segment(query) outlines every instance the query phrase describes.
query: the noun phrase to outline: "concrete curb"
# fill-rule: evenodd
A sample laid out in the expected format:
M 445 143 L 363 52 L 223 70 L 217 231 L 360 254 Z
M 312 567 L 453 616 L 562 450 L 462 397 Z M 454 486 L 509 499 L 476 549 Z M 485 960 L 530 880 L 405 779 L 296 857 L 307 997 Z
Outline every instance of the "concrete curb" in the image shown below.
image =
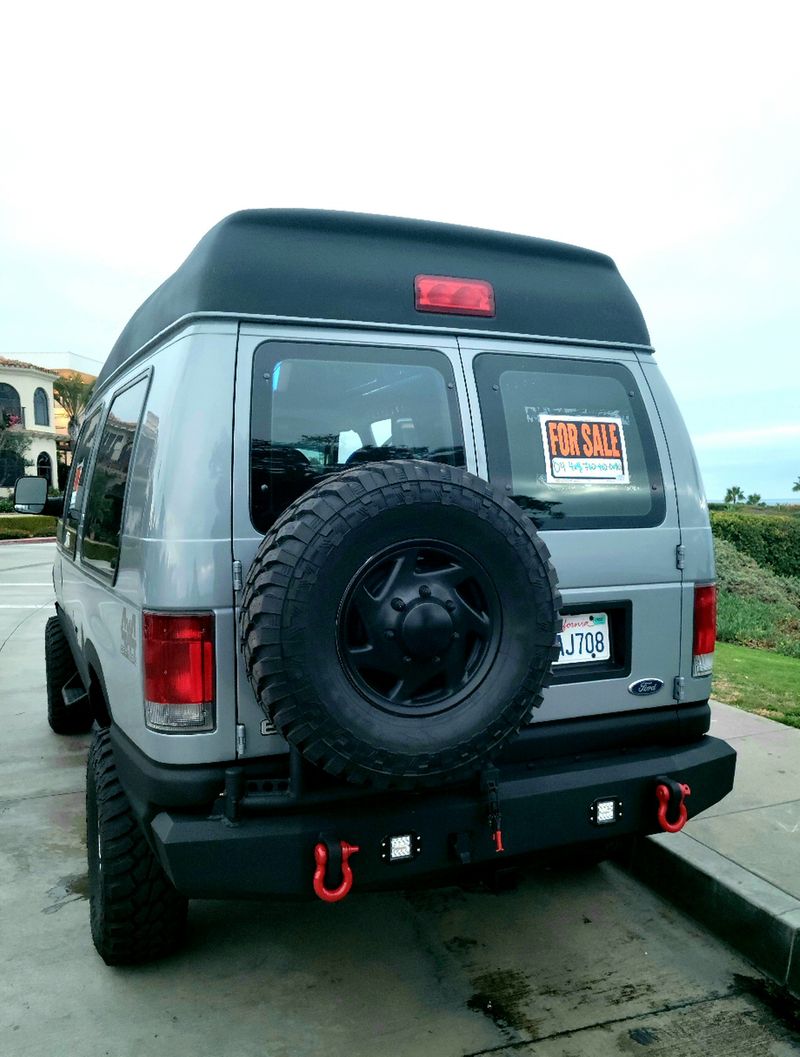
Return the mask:
M 15 544 L 31 544 L 56 542 L 56 536 L 50 537 L 30 537 L 15 539 L 4 539 L 0 540 L 0 546 Z
M 796 997 L 800 998 L 800 901 L 693 838 L 688 832 L 672 835 L 665 834 L 640 840 L 627 864 L 633 874 L 652 888 L 687 912 L 740 952 L 759 969 Z

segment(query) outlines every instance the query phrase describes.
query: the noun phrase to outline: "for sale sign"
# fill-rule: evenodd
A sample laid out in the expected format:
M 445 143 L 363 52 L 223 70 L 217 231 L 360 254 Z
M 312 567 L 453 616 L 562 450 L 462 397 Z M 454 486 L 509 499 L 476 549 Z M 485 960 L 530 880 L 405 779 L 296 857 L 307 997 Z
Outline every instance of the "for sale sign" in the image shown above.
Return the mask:
M 618 417 L 575 416 L 539 414 L 548 483 L 586 483 L 599 482 L 629 484 L 629 472 L 622 419 Z

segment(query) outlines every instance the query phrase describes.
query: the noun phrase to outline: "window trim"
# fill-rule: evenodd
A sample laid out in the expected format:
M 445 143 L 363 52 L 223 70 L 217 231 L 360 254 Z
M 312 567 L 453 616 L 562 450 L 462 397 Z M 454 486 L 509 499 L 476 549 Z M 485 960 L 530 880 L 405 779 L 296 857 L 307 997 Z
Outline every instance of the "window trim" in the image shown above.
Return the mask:
M 465 466 L 467 455 L 467 436 L 458 394 L 455 366 L 443 348 L 426 344 L 396 344 L 389 341 L 374 341 L 336 340 L 327 335 L 302 337 L 275 335 L 260 340 L 253 351 L 250 378 L 247 469 L 248 512 L 251 526 L 263 536 L 282 512 L 273 510 L 272 496 L 269 497 L 269 523 L 263 527 L 267 519 L 257 517 L 252 486 L 252 453 L 254 439 L 261 439 L 254 428 L 258 414 L 268 423 L 272 405 L 272 392 L 271 387 L 265 399 L 257 389 L 257 381 L 268 369 L 273 370 L 278 359 L 322 359 L 334 362 L 338 359 L 367 363 L 387 362 L 391 364 L 430 367 L 441 374 L 456 448 L 459 444 L 464 452 Z M 269 345 L 292 346 L 292 356 L 269 354 Z
M 640 385 L 627 363 L 618 361 L 489 350 L 475 354 L 471 362 L 482 425 L 488 480 L 511 495 L 513 487 L 510 446 L 500 383 L 501 375 L 508 370 L 524 370 L 527 366 L 530 373 L 590 375 L 594 373 L 619 381 L 627 394 L 641 443 L 650 491 L 651 505 L 648 514 L 616 516 L 611 515 L 571 516 L 567 513 L 563 518 L 537 517 L 530 511 L 525 511 L 540 531 L 566 531 L 655 527 L 666 522 L 667 510 L 664 471 L 661 465 L 655 436 Z M 496 370 L 492 361 L 502 361 Z M 510 361 L 517 361 L 517 365 L 509 366 Z M 489 443 L 494 436 L 496 443 Z
M 152 367 L 148 367 L 109 394 L 95 444 L 95 449 L 90 468 L 90 475 L 76 539 L 76 554 L 79 558 L 82 570 L 89 575 L 95 575 L 101 582 L 113 586 L 116 582 L 119 569 L 119 561 L 112 572 L 100 568 L 84 557 L 83 548 L 86 523 L 85 515 L 88 498 L 94 478 L 100 441 L 105 430 L 112 407 L 117 398 L 145 379 L 145 389 L 141 409 L 137 421 L 133 446 L 130 457 L 129 467 L 133 465 L 137 453 L 143 417 L 147 402 L 153 371 Z M 130 472 L 126 477 L 120 523 L 118 553 L 121 553 L 123 532 L 128 508 Z

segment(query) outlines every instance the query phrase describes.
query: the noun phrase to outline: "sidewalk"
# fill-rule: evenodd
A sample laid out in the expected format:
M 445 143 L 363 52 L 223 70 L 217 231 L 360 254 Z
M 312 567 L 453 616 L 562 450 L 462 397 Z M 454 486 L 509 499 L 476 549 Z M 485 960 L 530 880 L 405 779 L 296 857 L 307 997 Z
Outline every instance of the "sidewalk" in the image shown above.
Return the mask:
M 716 702 L 712 704 L 711 734 L 730 742 L 739 754 L 733 793 L 689 823 L 681 833 L 660 835 L 639 841 L 631 866 L 634 873 L 663 895 L 683 908 L 744 954 L 758 968 L 800 998 L 800 731 Z

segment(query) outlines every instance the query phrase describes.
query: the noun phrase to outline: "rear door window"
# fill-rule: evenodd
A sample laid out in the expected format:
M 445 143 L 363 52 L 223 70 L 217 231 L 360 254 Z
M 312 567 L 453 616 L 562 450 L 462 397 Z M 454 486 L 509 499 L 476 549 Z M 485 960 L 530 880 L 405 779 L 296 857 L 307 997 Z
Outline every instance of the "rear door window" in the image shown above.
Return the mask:
M 113 577 L 118 561 L 124 502 L 129 467 L 147 388 L 147 377 L 143 377 L 116 395 L 111 404 L 101 436 L 86 503 L 81 551 L 82 561 L 96 570 Z
M 359 463 L 404 458 L 464 465 L 464 448 L 452 370 L 448 358 L 434 350 L 355 345 L 269 341 L 259 346 L 254 355 L 251 425 L 251 513 L 254 526 L 264 533 L 280 513 L 318 480 Z
M 621 364 L 585 360 L 486 353 L 478 355 L 473 362 L 482 415 L 489 479 L 504 488 L 541 529 L 643 527 L 659 524 L 665 517 L 664 485 L 653 435 L 637 383 L 629 370 Z

